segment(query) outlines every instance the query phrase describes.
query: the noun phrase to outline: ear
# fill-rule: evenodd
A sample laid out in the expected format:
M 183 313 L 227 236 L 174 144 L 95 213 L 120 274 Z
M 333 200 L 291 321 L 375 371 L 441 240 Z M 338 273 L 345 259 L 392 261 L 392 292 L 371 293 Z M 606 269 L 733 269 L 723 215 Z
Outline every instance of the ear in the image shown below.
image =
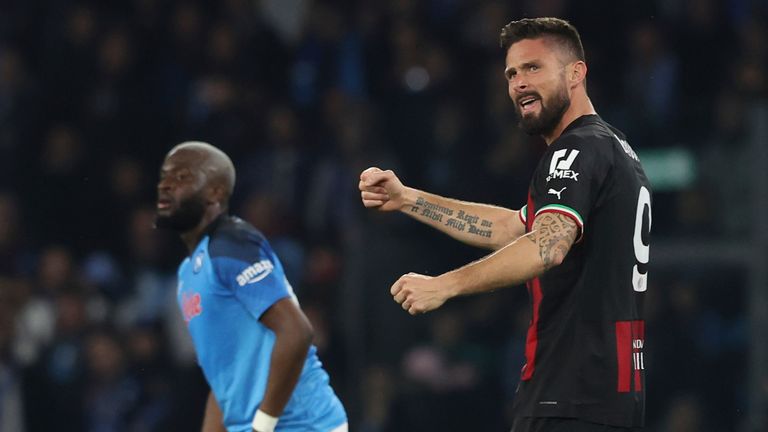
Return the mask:
M 205 195 L 206 203 L 210 205 L 216 204 L 221 202 L 220 198 L 221 194 L 221 187 L 217 185 L 208 185 L 205 189 Z
M 569 82 L 572 88 L 584 82 L 587 74 L 587 66 L 585 62 L 580 60 L 578 60 L 569 66 L 568 75 Z

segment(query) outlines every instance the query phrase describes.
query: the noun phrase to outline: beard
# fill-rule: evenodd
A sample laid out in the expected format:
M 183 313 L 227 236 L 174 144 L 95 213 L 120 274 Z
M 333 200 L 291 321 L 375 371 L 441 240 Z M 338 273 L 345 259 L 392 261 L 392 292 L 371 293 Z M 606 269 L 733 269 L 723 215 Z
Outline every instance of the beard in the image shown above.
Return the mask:
M 532 136 L 549 134 L 556 128 L 565 112 L 569 107 L 571 102 L 566 89 L 565 82 L 560 86 L 550 100 L 545 101 L 539 94 L 534 93 L 540 99 L 541 108 L 538 117 L 533 115 L 527 116 L 522 115 L 520 108 L 516 103 L 515 107 L 519 118 L 519 124 L 523 131 Z
M 181 233 L 189 231 L 196 227 L 201 221 L 206 209 L 206 203 L 201 194 L 191 196 L 180 202 L 178 208 L 170 214 L 166 215 L 156 214 L 155 221 L 155 227 L 161 229 L 166 229 Z

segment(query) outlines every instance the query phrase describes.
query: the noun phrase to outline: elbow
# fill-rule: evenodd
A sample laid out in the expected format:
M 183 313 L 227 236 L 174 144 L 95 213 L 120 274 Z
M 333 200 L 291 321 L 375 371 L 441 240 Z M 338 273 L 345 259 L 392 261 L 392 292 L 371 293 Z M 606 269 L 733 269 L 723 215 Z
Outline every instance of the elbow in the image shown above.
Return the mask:
M 501 249 L 509 243 L 504 242 L 506 241 L 500 240 L 498 240 L 493 242 L 488 245 L 488 249 L 493 250 L 491 251 L 496 251 Z
M 315 335 L 315 329 L 307 319 L 301 331 L 301 338 L 302 344 L 308 348 L 313 343 Z
M 546 271 L 558 266 L 561 265 L 564 260 L 564 256 L 560 255 L 555 256 L 545 260 L 544 265 L 544 271 Z
M 295 327 L 291 333 L 293 345 L 299 350 L 305 353 L 309 348 L 313 342 L 315 335 L 315 331 L 312 325 L 305 316 L 303 319 L 298 321 Z
M 548 253 L 541 252 L 540 255 L 542 260 L 543 270 L 544 272 L 549 270 L 562 264 L 565 259 L 566 254 L 568 253 L 568 249 L 564 247 L 560 247 L 553 250 L 548 251 Z
M 494 251 L 499 250 L 503 248 L 516 240 L 518 237 L 510 234 L 504 235 L 500 234 L 495 236 L 495 237 L 491 243 L 489 243 L 488 248 Z
M 525 226 L 520 225 L 516 211 L 512 216 L 504 220 L 499 223 L 499 229 L 494 230 L 492 238 L 488 245 L 488 248 L 495 251 L 501 249 L 514 242 L 524 235 L 525 235 Z
M 294 352 L 305 354 L 308 350 L 314 339 L 314 329 L 307 319 L 303 318 L 292 323 L 292 325 L 284 327 L 275 331 L 276 343 Z

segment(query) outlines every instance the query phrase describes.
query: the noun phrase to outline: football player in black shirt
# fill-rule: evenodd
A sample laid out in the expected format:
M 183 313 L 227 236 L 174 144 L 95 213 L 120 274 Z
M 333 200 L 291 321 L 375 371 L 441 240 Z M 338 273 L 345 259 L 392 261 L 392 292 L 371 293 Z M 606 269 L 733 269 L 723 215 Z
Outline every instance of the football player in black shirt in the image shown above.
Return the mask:
M 535 18 L 510 22 L 501 32 L 501 44 L 506 53 L 505 75 L 521 128 L 544 139 L 548 147 L 534 172 L 526 203 L 518 210 L 454 200 L 404 186 L 393 172 L 370 167 L 361 174 L 359 186 L 364 206 L 385 211 L 401 211 L 464 242 L 496 251 L 482 259 L 437 277 L 408 273 L 390 287 L 395 300 L 410 314 L 421 314 L 439 307 L 448 299 L 526 282 L 531 304 L 531 319 L 525 347 L 526 361 L 515 400 L 513 432 L 544 431 L 625 431 L 643 427 L 645 379 L 643 350 L 645 341 L 642 303 L 646 287 L 651 219 L 651 196 L 649 184 L 639 160 L 622 133 L 605 122 L 596 113 L 586 91 L 587 66 L 578 31 L 566 21 L 554 18 Z

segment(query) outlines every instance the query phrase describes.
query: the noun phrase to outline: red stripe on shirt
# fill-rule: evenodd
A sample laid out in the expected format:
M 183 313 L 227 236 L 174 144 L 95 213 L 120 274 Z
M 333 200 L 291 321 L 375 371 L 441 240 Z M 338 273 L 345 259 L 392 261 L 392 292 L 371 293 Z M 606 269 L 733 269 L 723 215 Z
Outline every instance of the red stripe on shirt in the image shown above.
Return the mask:
M 538 278 L 534 278 L 526 283 L 528 290 L 532 305 L 532 315 L 531 322 L 527 331 L 525 353 L 526 359 L 526 363 L 522 371 L 521 380 L 529 380 L 533 375 L 535 367 L 535 359 L 538 340 L 537 329 L 539 317 L 539 309 L 542 296 L 540 282 Z M 534 218 L 535 218 L 534 205 L 530 190 L 527 197 L 526 219 L 525 223 L 527 232 L 531 231 Z
M 536 352 L 538 341 L 538 332 L 539 310 L 543 296 L 539 277 L 532 279 L 529 283 L 529 293 L 532 298 L 532 319 L 527 333 L 525 353 L 526 359 L 526 365 L 524 366 L 521 379 L 524 381 L 531 379 L 535 370 Z
M 644 321 L 640 320 L 632 321 L 633 355 L 635 357 L 634 378 L 634 391 L 642 391 L 642 380 L 641 373 L 642 375 L 643 358 L 642 360 L 643 352 L 642 348 L 635 348 L 634 343 L 635 340 L 641 341 L 640 343 L 644 344 L 645 339 L 644 332 Z
M 628 321 L 619 321 L 615 323 L 616 331 L 616 343 L 618 371 L 618 386 L 617 391 L 621 393 L 630 392 L 630 378 L 632 374 L 632 367 L 633 363 L 632 356 L 632 322 Z

